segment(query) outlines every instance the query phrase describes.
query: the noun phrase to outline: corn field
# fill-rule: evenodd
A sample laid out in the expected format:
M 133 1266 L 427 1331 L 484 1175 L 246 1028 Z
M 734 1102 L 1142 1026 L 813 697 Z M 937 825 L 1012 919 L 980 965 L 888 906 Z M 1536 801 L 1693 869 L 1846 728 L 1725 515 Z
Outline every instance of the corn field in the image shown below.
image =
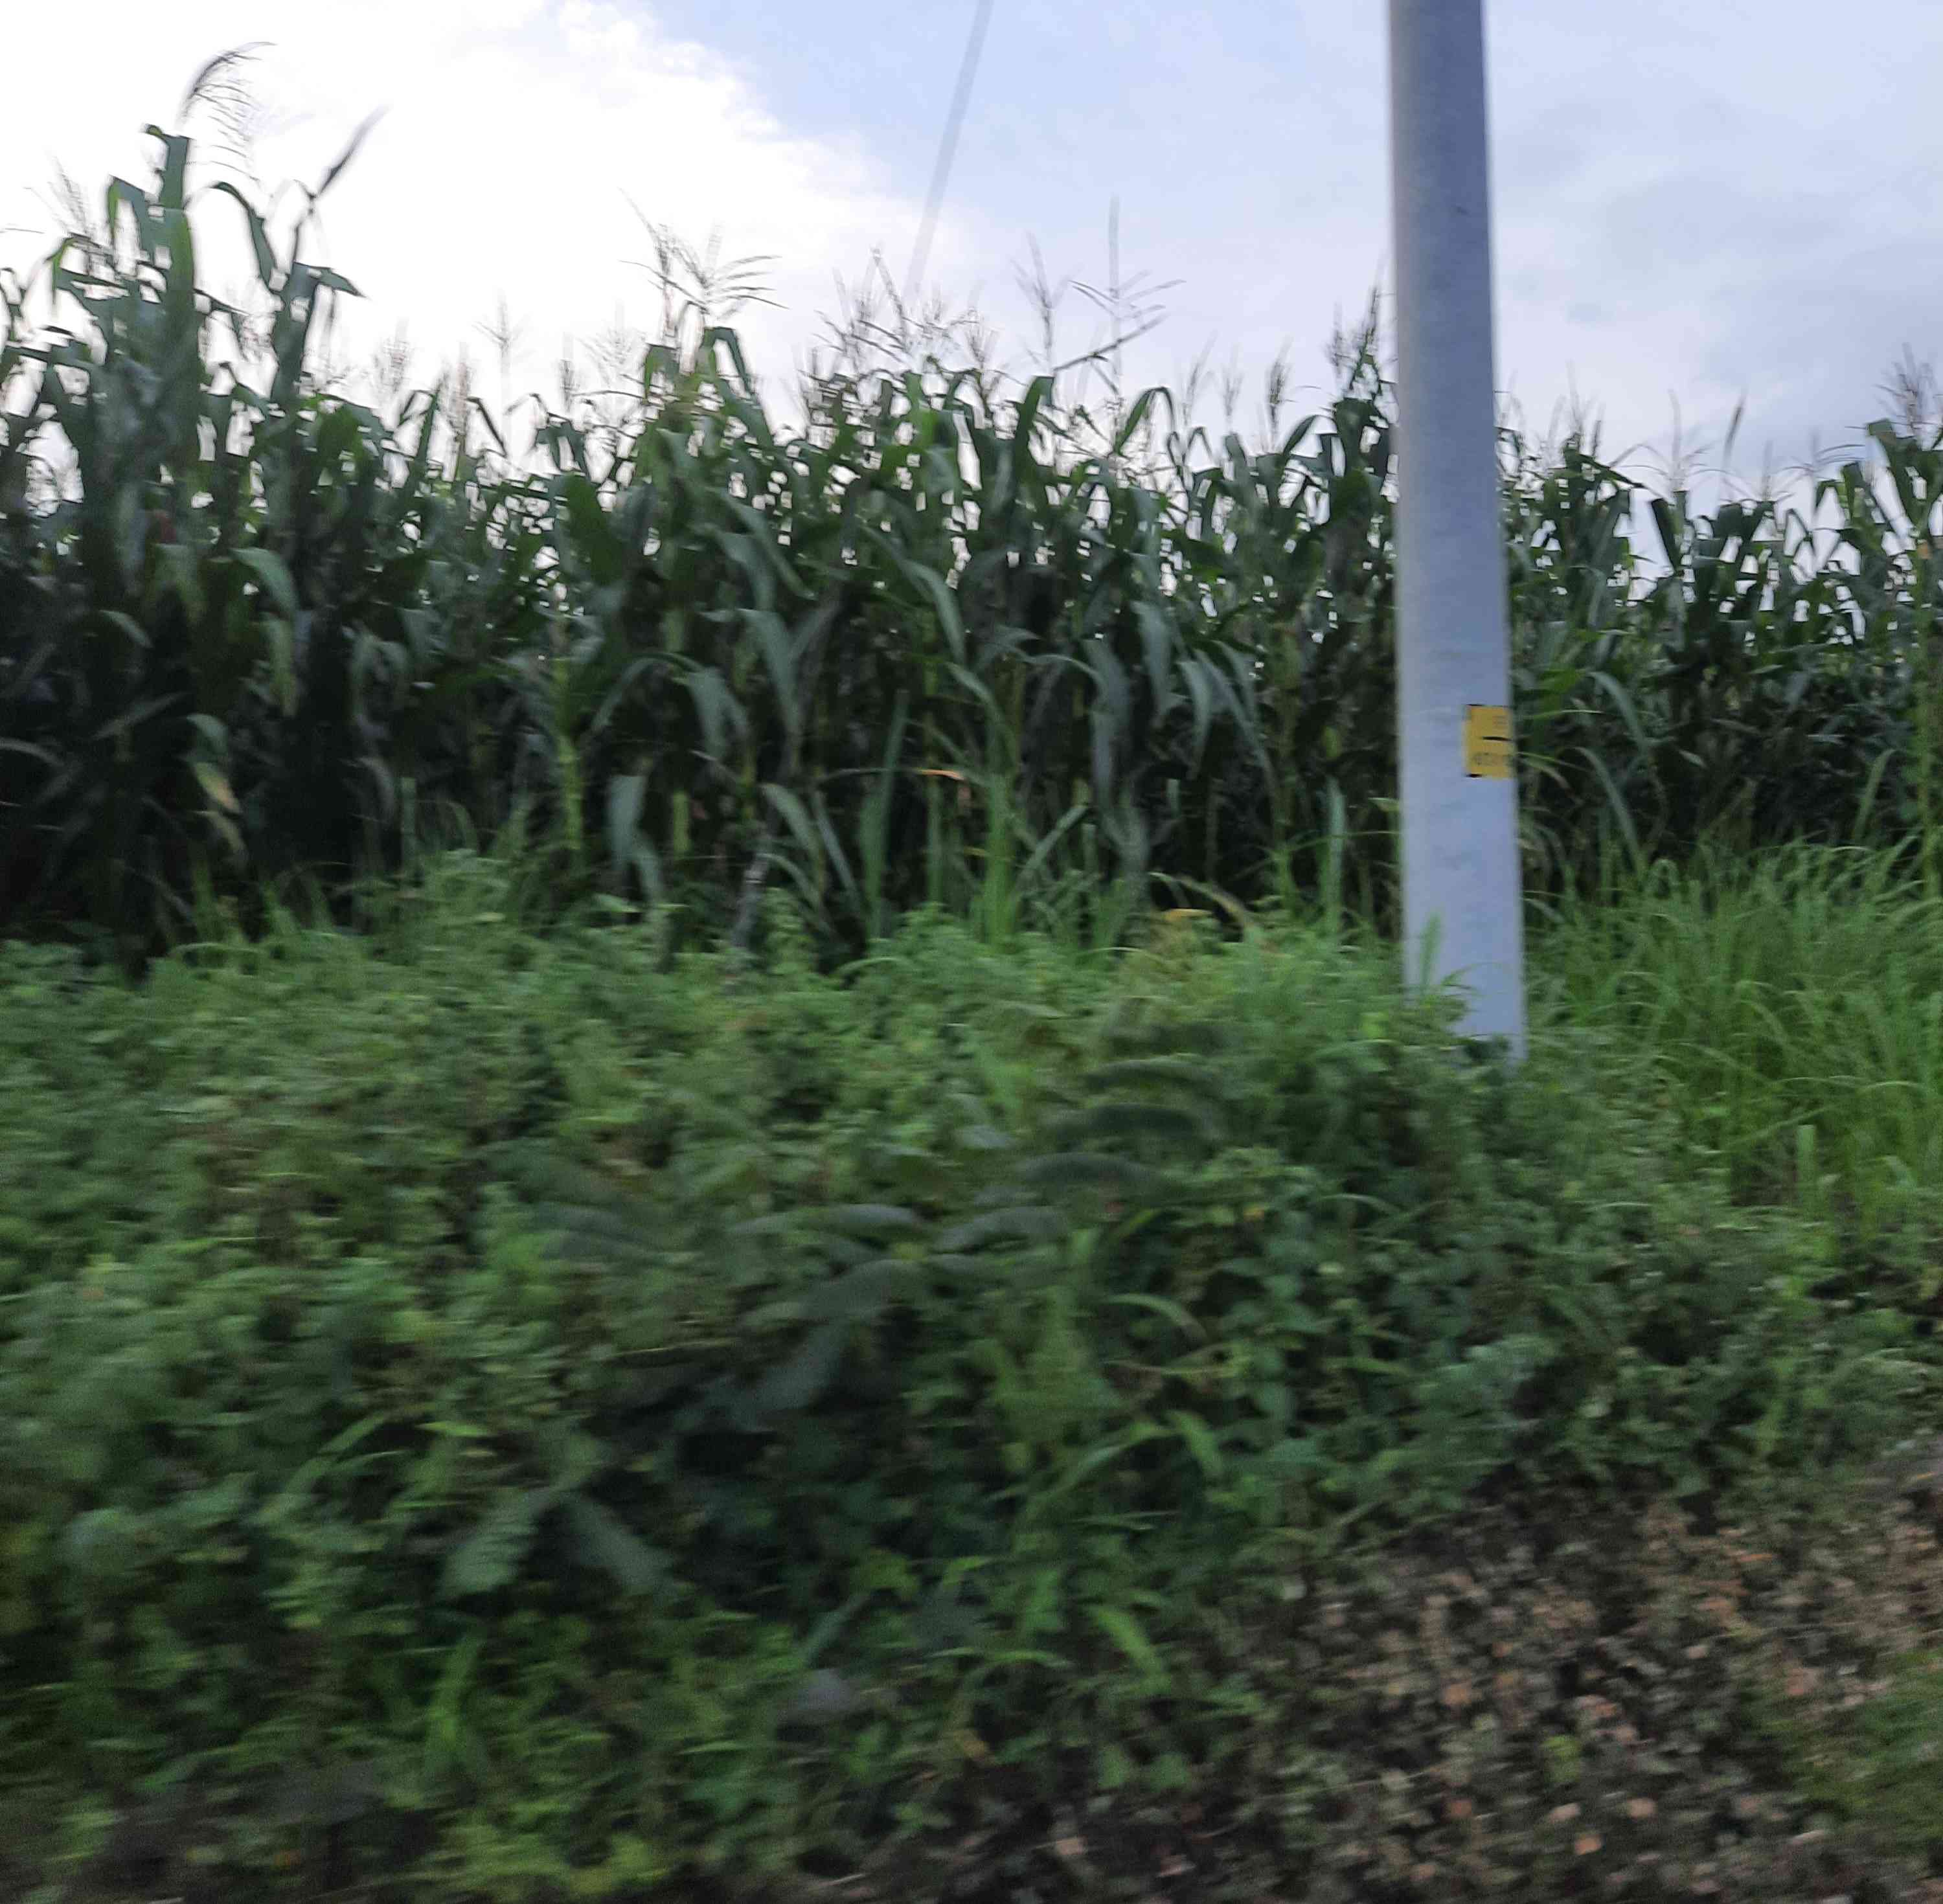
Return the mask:
M 1054 372 L 1016 384 L 927 356 L 819 371 L 787 427 L 750 377 L 734 329 L 690 306 L 640 354 L 626 389 L 536 404 L 528 444 L 459 383 L 358 401 L 321 367 L 326 318 L 354 290 L 229 181 L 192 195 L 189 138 L 164 134 L 149 183 L 118 182 L 33 281 L 8 278 L 0 355 L 0 923 L 10 931 L 84 930 L 134 954 L 180 931 L 207 886 L 244 904 L 275 881 L 397 868 L 428 842 L 520 836 L 535 845 L 557 897 L 606 893 L 745 931 L 755 895 L 778 884 L 797 895 L 829 952 L 856 950 L 927 903 L 978 916 L 993 930 L 1062 920 L 1097 935 L 1167 891 L 1294 905 L 1328 889 L 1382 927 L 1395 920 L 1392 394 L 1368 333 L 1343 358 L 1334 399 L 1254 447 L 1189 425 L 1162 391 L 1091 416 Z M 1806 513 L 1757 499 L 1698 512 L 1676 482 L 1647 496 L 1582 431 L 1544 448 L 1503 431 L 1504 509 L 1527 881 L 1538 898 L 1592 875 L 1612 852 L 1680 858 L 1702 838 L 1930 840 L 1941 430 L 1909 418 L 1874 426 L 1871 453 L 1819 481 Z M 247 313 L 198 281 L 196 232 L 218 213 L 244 221 L 259 282 Z

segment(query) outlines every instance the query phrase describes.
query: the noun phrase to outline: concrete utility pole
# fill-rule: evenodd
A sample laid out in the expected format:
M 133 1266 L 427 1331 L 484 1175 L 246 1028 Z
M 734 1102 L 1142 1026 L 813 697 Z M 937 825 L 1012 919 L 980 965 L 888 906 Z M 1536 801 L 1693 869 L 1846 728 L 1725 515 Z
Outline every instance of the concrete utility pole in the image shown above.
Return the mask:
M 1509 611 L 1498 473 L 1483 0 L 1389 0 L 1392 197 L 1398 368 L 1397 622 L 1401 831 L 1407 985 L 1435 987 L 1454 975 L 1472 994 L 1460 1034 L 1506 1041 L 1514 1064 L 1526 1056 L 1521 881 L 1510 689 Z

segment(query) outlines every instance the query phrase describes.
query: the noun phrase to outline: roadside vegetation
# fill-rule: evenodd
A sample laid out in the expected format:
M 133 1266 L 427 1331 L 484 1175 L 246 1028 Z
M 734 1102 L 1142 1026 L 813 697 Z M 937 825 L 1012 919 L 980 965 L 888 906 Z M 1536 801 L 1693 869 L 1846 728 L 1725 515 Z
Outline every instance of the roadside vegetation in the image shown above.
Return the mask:
M 524 441 L 462 385 L 354 398 L 316 360 L 337 278 L 303 262 L 304 226 L 195 189 L 180 134 L 32 284 L 9 285 L 0 403 L 0 1892 L 48 1904 L 180 1898 L 943 1899 L 1943 1896 L 1942 941 L 1932 749 L 1940 426 L 1915 402 L 1817 493 L 1814 514 L 1637 492 L 1585 437 L 1505 447 L 1530 958 L 1531 1055 L 1514 1071 L 1454 1036 L 1452 1001 L 1405 995 L 1395 969 L 1389 398 L 1372 335 L 1348 340 L 1334 404 L 1254 447 L 1189 428 L 1165 398 L 941 368 L 941 334 L 857 311 L 785 427 L 747 376 L 704 261 L 665 241 L 665 322 L 630 389 L 532 404 Z M 248 309 L 201 287 L 194 235 L 219 211 L 245 220 L 261 280 Z

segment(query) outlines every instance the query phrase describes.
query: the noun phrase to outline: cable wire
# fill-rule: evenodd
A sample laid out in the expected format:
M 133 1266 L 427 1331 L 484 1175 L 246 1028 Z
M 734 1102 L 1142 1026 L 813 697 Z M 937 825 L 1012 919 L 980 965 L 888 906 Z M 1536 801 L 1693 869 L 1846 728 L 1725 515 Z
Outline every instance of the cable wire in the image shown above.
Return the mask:
M 919 288 L 944 197 L 960 131 L 990 20 L 994 0 L 979 0 L 944 134 L 905 289 L 904 306 L 908 311 Z

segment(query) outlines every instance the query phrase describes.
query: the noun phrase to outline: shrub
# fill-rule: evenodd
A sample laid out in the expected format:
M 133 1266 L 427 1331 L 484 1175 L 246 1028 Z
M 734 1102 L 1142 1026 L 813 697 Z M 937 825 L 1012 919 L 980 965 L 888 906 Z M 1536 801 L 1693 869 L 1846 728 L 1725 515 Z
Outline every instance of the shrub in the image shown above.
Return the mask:
M 13 1126 L 0 1162 L 0 1654 L 10 1777 L 53 1770 L 71 1795 L 176 1786 L 234 1810 L 228 1856 L 267 1857 L 271 1774 L 362 1767 L 391 1814 L 445 1820 L 430 1871 L 453 1895 L 612 1894 L 682 1871 L 751 1878 L 939 1822 L 984 1761 L 1035 1792 L 1075 1764 L 1159 1785 L 1238 1751 L 1237 1624 L 1348 1539 L 1450 1516 L 1506 1482 L 1610 1503 L 1645 1488 L 1690 1496 L 1870 1447 L 1898 1426 L 1930 1367 L 1905 1316 L 1837 1285 L 1826 1231 L 1803 1220 L 1734 1209 L 1717 1176 L 1683 1165 L 1608 1048 L 1552 1033 L 1520 1072 L 1453 1063 L 1447 1007 L 1414 1003 L 1341 949 L 1260 931 L 1224 946 L 1168 932 L 1117 964 L 1026 939 L 1003 956 L 928 914 L 840 977 L 819 976 L 803 932 L 778 913 L 757 972 L 619 932 L 529 932 L 491 862 L 443 860 L 388 935 L 362 941 L 278 915 L 261 941 L 211 935 L 134 987 L 42 949 L 0 954 L 0 1058 Z

